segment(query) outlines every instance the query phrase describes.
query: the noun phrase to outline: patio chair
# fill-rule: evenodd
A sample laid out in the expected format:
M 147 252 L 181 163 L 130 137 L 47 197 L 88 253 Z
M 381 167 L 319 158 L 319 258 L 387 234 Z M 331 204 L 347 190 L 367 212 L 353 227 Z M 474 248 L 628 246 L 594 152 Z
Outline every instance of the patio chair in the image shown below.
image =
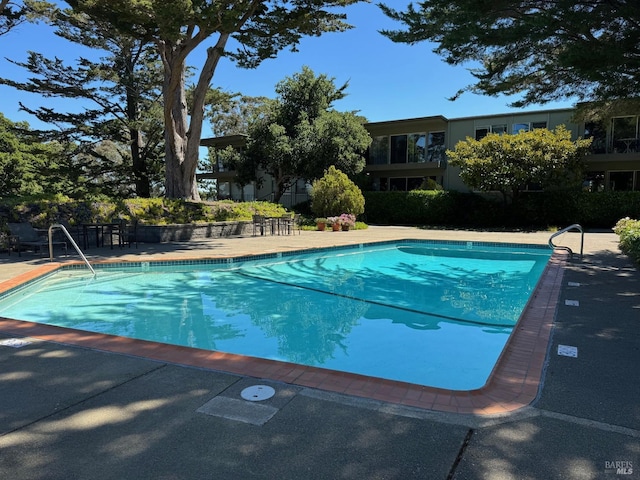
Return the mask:
M 291 234 L 292 230 L 292 226 L 293 220 L 292 214 L 283 214 L 278 220 L 278 234 Z
M 292 231 L 297 230 L 299 235 L 301 234 L 301 225 L 300 221 L 301 217 L 301 214 L 294 214 L 291 227 Z
M 114 237 L 117 237 L 118 245 L 121 248 L 128 244 L 130 249 L 132 243 L 135 243 L 135 247 L 138 248 L 137 231 L 137 221 L 135 220 L 130 223 L 128 223 L 122 219 L 119 223 L 106 226 L 105 234 L 110 235 L 110 243 L 111 249 L 113 249 L 114 241 Z
M 138 221 L 133 219 L 130 223 L 123 222 L 122 235 L 122 245 L 128 245 L 130 248 L 132 243 L 134 243 L 136 248 L 138 248 L 138 238 L 137 234 L 138 230 Z
M 265 235 L 267 228 L 267 220 L 265 216 L 259 215 L 253 215 L 252 219 L 253 229 L 253 236 L 257 235 L 256 234 L 256 231 L 259 230 L 261 235 Z
M 22 247 L 31 247 L 34 251 L 42 253 L 47 251 L 49 246 L 48 236 L 38 231 L 29 223 L 8 223 L 7 225 L 11 234 L 10 241 L 10 251 L 12 248 L 17 250 L 19 256 L 21 256 Z M 62 246 L 65 256 L 67 253 L 67 244 L 63 241 L 56 240 L 52 242 L 53 247 Z
M 9 256 L 11 252 L 11 248 L 10 237 L 8 233 L 2 232 L 0 230 L 0 252 L 2 252 L 6 250 L 9 254 Z
M 65 227 L 67 231 L 72 237 L 77 244 L 82 247 L 83 251 L 87 248 L 88 240 L 88 235 L 87 233 L 80 224 L 71 225 L 68 221 L 61 221 L 60 224 Z

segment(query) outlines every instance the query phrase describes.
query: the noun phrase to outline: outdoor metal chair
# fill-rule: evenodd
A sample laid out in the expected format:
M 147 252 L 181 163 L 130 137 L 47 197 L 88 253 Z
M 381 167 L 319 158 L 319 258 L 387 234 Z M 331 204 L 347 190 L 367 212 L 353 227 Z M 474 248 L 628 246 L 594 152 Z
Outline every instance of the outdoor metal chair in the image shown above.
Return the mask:
M 132 243 L 134 243 L 136 248 L 138 248 L 137 231 L 137 221 L 135 220 L 129 223 L 122 219 L 119 223 L 115 223 L 106 227 L 105 234 L 110 236 L 110 246 L 113 250 L 114 240 L 115 236 L 117 239 L 117 245 L 121 248 L 128 245 L 130 249 Z
M 301 223 L 300 225 L 301 214 L 294 214 L 292 221 L 291 230 L 292 232 L 296 230 L 297 230 L 299 235 L 300 235 L 301 231 Z
M 259 215 L 253 215 L 252 219 L 253 227 L 253 236 L 256 236 L 256 231 L 260 230 L 260 235 L 265 235 L 268 227 L 267 220 L 265 216 Z
M 283 214 L 278 220 L 278 234 L 284 235 L 292 233 L 293 219 L 292 214 Z

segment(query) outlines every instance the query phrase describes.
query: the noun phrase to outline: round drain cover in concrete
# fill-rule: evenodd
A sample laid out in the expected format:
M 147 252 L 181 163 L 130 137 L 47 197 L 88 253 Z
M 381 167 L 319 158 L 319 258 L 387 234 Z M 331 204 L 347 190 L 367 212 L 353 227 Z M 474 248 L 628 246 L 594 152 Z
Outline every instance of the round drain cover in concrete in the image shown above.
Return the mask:
M 271 387 L 266 385 L 255 385 L 246 388 L 242 390 L 241 395 L 242 398 L 249 401 L 262 401 L 271 398 L 275 394 L 275 390 Z

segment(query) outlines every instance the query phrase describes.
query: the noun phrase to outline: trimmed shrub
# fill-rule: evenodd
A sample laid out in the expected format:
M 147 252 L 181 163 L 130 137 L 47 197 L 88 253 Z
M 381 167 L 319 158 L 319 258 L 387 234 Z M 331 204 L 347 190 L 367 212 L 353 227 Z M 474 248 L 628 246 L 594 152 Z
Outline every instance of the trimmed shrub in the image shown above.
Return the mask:
M 614 228 L 614 232 L 619 236 L 620 240 L 619 244 L 622 251 L 630 257 L 637 263 L 640 263 L 640 220 L 636 220 L 626 217 L 617 222 Z
M 325 172 L 323 177 L 313 182 L 311 193 L 311 208 L 313 213 L 318 217 L 338 216 L 344 213 L 356 215 L 364 213 L 365 199 L 359 188 L 348 177 L 348 176 L 333 166 L 331 166 Z

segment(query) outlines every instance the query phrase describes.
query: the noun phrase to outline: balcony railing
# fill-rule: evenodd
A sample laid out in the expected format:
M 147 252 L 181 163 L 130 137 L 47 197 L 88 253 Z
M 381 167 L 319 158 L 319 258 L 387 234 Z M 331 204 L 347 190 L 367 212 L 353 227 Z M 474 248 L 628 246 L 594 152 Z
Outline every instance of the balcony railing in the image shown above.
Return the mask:
M 603 139 L 594 139 L 590 147 L 590 152 L 593 154 L 616 154 L 620 153 L 624 154 L 640 152 L 640 138 L 628 137 L 630 138 L 616 138 L 607 142 Z

